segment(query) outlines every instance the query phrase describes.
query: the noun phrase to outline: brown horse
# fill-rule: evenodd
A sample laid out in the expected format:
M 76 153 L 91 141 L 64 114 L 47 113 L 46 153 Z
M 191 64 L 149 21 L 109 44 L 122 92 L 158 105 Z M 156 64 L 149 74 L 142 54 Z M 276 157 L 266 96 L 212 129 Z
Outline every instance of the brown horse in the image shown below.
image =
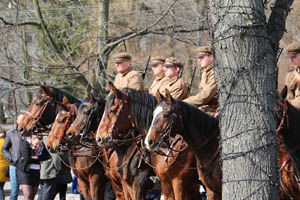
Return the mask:
M 69 140 L 77 139 L 81 138 L 81 142 L 87 145 L 91 145 L 95 144 L 95 137 L 93 136 L 96 131 L 104 110 L 105 102 L 104 100 L 95 98 L 90 94 L 88 94 L 88 101 L 83 102 L 78 109 L 77 115 L 75 119 L 68 130 L 66 134 Z M 112 182 L 112 186 L 116 196 L 116 199 L 120 200 L 125 199 L 125 194 L 129 200 L 129 196 L 126 192 L 122 190 L 122 186 L 121 179 L 119 175 L 117 170 L 117 166 L 118 158 L 116 152 L 111 149 L 105 148 L 101 148 L 103 159 L 103 164 L 106 176 Z
M 105 140 L 108 144 L 110 139 L 113 144 L 117 144 L 119 139 L 121 140 L 125 138 L 129 141 L 139 141 L 147 131 L 150 126 L 153 109 L 157 102 L 155 98 L 147 93 L 129 89 L 125 89 L 121 91 L 117 90 L 111 83 L 110 88 L 111 93 L 108 98 L 105 113 L 99 126 L 97 134 L 97 140 L 100 145 L 103 145 Z M 147 163 L 152 166 L 156 174 L 160 179 L 164 199 L 199 199 L 200 195 L 199 191 L 200 183 L 198 179 L 196 168 L 196 160 L 193 152 L 188 150 L 187 144 L 183 142 L 182 138 L 178 136 L 170 141 L 172 143 L 172 147 L 167 146 L 159 150 L 162 155 L 152 155 L 152 164 Z
M 95 200 L 104 199 L 105 186 L 107 182 L 102 164 L 99 162 L 100 150 L 96 146 L 92 147 L 87 147 L 83 146 L 78 140 L 68 140 L 66 136 L 66 132 L 75 118 L 76 116 L 76 107 L 74 104 L 70 104 L 64 108 L 67 110 L 59 112 L 56 118 L 48 137 L 46 145 L 49 150 L 53 152 L 56 151 L 67 150 L 69 153 L 70 167 L 78 179 L 78 184 L 83 195 L 85 200 Z
M 300 198 L 299 178 L 300 156 L 300 141 L 299 130 L 300 110 L 295 108 L 286 100 L 285 100 L 287 92 L 287 87 L 284 87 L 280 95 L 277 108 L 275 109 L 276 111 L 278 122 L 278 127 L 277 131 L 279 135 L 279 157 L 278 162 L 280 170 L 279 172 L 280 182 L 280 199 L 282 200 L 295 199 L 299 200 Z
M 37 95 L 33 100 L 31 104 L 25 113 L 23 113 L 22 118 L 17 125 L 17 129 L 22 135 L 27 136 L 33 133 L 35 134 L 44 132 L 48 132 L 49 130 L 46 126 L 53 123 L 58 112 L 58 107 L 63 101 L 63 97 L 67 97 L 70 104 L 71 103 L 76 103 L 80 104 L 80 101 L 69 94 L 58 89 L 53 87 L 47 87 L 43 84 L 40 85 L 41 92 L 37 94 Z
M 202 182 L 205 186 L 207 191 L 208 199 L 213 200 L 217 200 L 221 199 L 222 180 L 222 175 L 219 151 L 219 134 L 218 120 L 195 107 L 179 100 L 174 100 L 166 89 L 166 99 L 158 93 L 157 98 L 159 102 L 154 111 L 152 123 L 145 140 L 146 147 L 150 150 L 158 149 L 163 142 L 171 136 L 175 136 L 175 133 L 179 133 L 193 150 L 194 150 L 198 161 L 198 173 Z

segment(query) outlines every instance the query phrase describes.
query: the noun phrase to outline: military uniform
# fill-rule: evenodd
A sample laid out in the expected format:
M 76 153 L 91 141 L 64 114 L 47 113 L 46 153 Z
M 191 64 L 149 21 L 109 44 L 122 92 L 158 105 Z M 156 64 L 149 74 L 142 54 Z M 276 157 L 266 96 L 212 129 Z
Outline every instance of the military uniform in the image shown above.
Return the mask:
M 118 73 L 115 78 L 114 84 L 117 89 L 125 88 L 129 88 L 137 90 L 142 90 L 144 89 L 144 85 L 143 80 L 141 76 L 140 72 L 133 70 L 130 69 L 123 73 Z
M 144 85 L 142 77 L 140 72 L 133 70 L 132 71 L 130 67 L 125 71 L 121 73 L 120 71 L 116 76 L 114 82 L 115 87 L 118 89 L 124 88 L 128 88 L 138 90 L 144 90 Z M 125 53 L 118 53 L 113 58 L 115 62 L 121 62 L 130 60 L 131 62 L 131 57 L 129 54 Z
M 186 84 L 183 80 L 178 77 L 168 78 L 166 77 L 163 83 L 159 89 L 159 92 L 165 96 L 165 89 L 168 89 L 172 97 L 177 99 L 182 100 L 188 96 L 189 92 L 189 90 Z
M 288 90 L 287 92 L 287 96 L 286 98 L 295 108 L 300 109 L 300 89 L 298 88 L 300 84 L 300 66 L 294 66 L 296 67 L 295 69 L 291 71 L 286 75 L 285 84 L 286 85 Z M 294 42 L 286 47 L 286 56 L 289 57 L 293 56 L 300 53 L 300 43 L 298 42 Z
M 170 77 L 165 77 L 163 81 L 159 90 L 160 93 L 165 96 L 165 89 L 168 89 L 172 97 L 177 99 L 182 100 L 188 96 L 189 92 L 189 90 L 186 83 L 180 78 L 177 75 L 176 77 L 168 78 Z M 183 68 L 183 64 L 177 59 L 172 57 L 166 59 L 165 65 L 173 65 L 177 67 Z
M 156 95 L 157 91 L 159 91 L 159 89 L 163 84 L 166 79 L 165 80 L 165 75 L 166 74 L 162 73 L 156 76 L 155 77 L 155 78 L 153 82 L 149 88 L 149 94 L 150 94 L 154 96 Z M 158 57 L 160 56 L 156 57 L 153 57 L 150 61 L 150 66 L 156 65 L 159 64 L 163 64 L 165 61 L 166 60 L 162 57 Z
M 217 91 L 217 84 L 213 67 L 212 63 L 206 67 L 201 69 L 203 69 L 199 86 L 199 93 L 186 99 L 184 99 L 184 103 L 185 102 L 192 104 L 196 106 L 200 109 L 209 114 L 214 115 L 218 107 L 218 103 L 216 98 L 215 98 Z M 197 49 L 197 53 L 199 54 L 203 53 L 207 54 L 211 54 L 209 46 L 205 46 Z

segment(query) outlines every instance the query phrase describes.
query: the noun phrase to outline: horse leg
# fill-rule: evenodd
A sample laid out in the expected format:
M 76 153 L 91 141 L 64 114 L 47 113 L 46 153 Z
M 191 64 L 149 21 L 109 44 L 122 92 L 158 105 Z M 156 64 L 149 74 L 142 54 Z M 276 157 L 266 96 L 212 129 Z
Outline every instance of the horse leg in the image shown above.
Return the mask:
M 98 174 L 93 174 L 95 175 L 90 175 L 89 180 L 91 199 L 94 200 L 104 200 L 104 195 L 106 183 L 107 182 L 105 177 Z
M 165 200 L 173 200 L 175 199 L 174 192 L 173 188 L 172 187 L 169 182 L 161 180 L 161 188 L 164 199 Z
M 78 185 L 80 189 L 80 191 L 82 194 L 85 200 L 91 200 L 89 188 L 89 184 L 78 177 L 77 176 L 78 180 Z

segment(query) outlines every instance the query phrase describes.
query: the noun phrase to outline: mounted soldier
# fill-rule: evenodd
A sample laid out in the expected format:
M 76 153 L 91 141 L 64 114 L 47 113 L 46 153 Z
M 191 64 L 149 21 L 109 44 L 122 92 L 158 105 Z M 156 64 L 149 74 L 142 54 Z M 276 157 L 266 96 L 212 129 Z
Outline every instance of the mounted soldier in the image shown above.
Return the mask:
M 165 79 L 164 65 L 165 59 L 165 58 L 161 56 L 157 56 L 150 59 L 150 65 L 152 69 L 153 73 L 155 77 L 154 81 L 153 82 L 149 88 L 149 94 L 155 96 L 157 92 L 162 85 Z
M 285 81 L 285 85 L 287 85 L 287 96 L 286 98 L 295 108 L 300 109 L 300 91 L 299 87 L 300 83 L 300 42 L 293 42 L 286 47 L 285 52 L 285 56 L 288 58 L 294 69 L 287 74 L 286 77 Z
M 179 59 L 172 57 L 170 57 L 165 60 L 164 67 L 165 76 L 163 83 L 159 89 L 160 93 L 165 96 L 165 89 L 168 89 L 172 97 L 181 100 L 187 97 L 189 93 L 189 90 L 187 84 L 180 78 L 179 74 L 180 70 L 184 70 L 183 69 L 184 64 L 178 60 Z
M 199 91 L 196 95 L 188 97 L 189 98 L 184 99 L 185 102 L 192 104 L 196 106 L 200 109 L 209 114 L 213 115 L 215 114 L 218 107 L 218 103 L 216 97 L 215 98 L 217 91 L 217 84 L 215 76 L 215 72 L 213 68 L 213 57 L 211 53 L 211 47 L 209 46 L 202 46 L 196 49 L 196 51 L 197 55 L 196 55 L 198 63 L 202 69 L 203 71 L 201 76 L 201 80 L 199 86 Z
M 128 54 L 124 52 L 123 52 L 115 55 L 114 55 L 113 59 L 115 63 L 115 66 L 118 72 L 118 73 L 115 78 L 114 84 L 118 89 L 125 88 L 129 88 L 137 90 L 143 90 L 144 88 L 144 84 L 140 72 L 131 69 L 131 55 Z

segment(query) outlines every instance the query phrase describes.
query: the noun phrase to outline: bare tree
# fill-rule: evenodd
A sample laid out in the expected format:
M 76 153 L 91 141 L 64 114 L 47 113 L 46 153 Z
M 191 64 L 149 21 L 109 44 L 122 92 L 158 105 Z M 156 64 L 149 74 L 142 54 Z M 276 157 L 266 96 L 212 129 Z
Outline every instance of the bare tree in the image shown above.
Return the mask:
M 215 64 L 218 79 L 220 110 L 219 114 L 220 122 L 222 148 L 223 176 L 222 199 L 277 199 L 278 193 L 277 145 L 276 124 L 274 114 L 274 108 L 276 99 L 277 75 L 277 57 L 279 42 L 284 32 L 285 22 L 289 9 L 293 0 L 285 1 L 274 1 L 274 6 L 268 22 L 265 15 L 263 1 L 259 0 L 235 1 L 217 0 L 210 2 L 212 44 L 214 48 Z

